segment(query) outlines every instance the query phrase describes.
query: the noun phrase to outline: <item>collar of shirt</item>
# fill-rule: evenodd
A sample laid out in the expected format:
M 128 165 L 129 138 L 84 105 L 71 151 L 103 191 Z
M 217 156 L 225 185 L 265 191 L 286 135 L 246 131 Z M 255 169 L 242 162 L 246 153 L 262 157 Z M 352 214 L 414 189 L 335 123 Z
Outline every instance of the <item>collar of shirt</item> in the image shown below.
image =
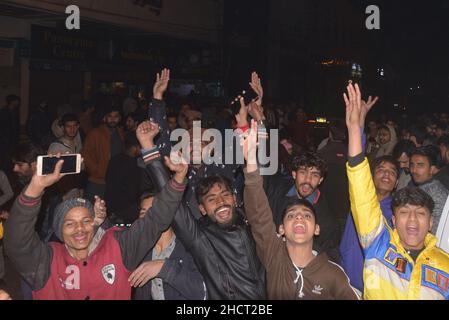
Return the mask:
M 320 192 L 319 189 L 316 189 L 313 193 L 306 198 L 310 203 L 314 205 L 318 202 L 320 196 Z M 300 197 L 296 189 L 296 185 L 294 184 L 290 190 L 288 192 L 286 196 L 288 197 L 292 197 L 297 196 L 299 199 Z

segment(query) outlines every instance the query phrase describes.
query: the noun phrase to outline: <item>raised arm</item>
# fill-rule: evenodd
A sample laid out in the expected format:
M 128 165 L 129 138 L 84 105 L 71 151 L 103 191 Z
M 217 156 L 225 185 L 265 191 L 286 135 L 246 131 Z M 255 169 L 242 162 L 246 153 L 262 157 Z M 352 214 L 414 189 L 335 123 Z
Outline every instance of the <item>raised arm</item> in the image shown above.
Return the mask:
M 155 83 L 153 87 L 153 99 L 150 106 L 148 113 L 148 118 L 152 121 L 156 123 L 160 126 L 159 134 L 155 142 L 161 152 L 162 156 L 168 156 L 170 153 L 171 145 L 168 127 L 166 109 L 166 105 L 163 99 L 163 95 L 167 89 L 170 78 L 170 69 L 163 69 L 159 75 L 159 72 L 156 76 Z
M 5 233 L 4 240 L 5 252 L 9 256 L 20 275 L 30 284 L 33 290 L 38 290 L 44 287 L 50 275 L 51 262 L 52 258 L 52 251 L 50 247 L 42 242 L 35 230 L 35 225 L 41 205 L 41 198 L 45 189 L 60 180 L 62 176 L 60 172 L 64 160 L 60 160 L 56 165 L 55 170 L 52 174 L 45 176 L 40 176 L 34 175 L 31 182 L 17 198 L 14 203 L 12 208 L 10 217 L 5 226 Z
M 174 164 L 170 159 L 166 158 L 166 164 L 175 172 L 174 176 L 155 197 L 153 204 L 143 219 L 139 219 L 128 229 L 115 233 L 119 242 L 122 254 L 123 261 L 126 267 L 130 270 L 135 270 L 148 252 L 157 242 L 162 232 L 168 229 L 179 206 L 187 183 L 186 176 L 188 165 L 184 162 Z
M 156 124 L 149 121 L 145 122 L 141 123 L 137 129 L 136 133 L 142 148 L 142 155 L 146 169 L 159 189 L 161 189 L 166 185 L 170 178 L 169 172 L 162 162 L 160 153 L 158 149 L 154 144 L 153 140 L 160 128 Z M 196 220 L 190 212 L 187 206 L 184 202 L 181 202 L 173 221 L 172 226 L 176 235 L 183 243 L 187 247 L 193 245 L 195 239 L 199 236 L 199 232 Z
M 347 88 L 348 94 L 344 93 L 344 99 L 346 106 L 346 123 L 348 130 L 349 145 L 348 148 L 348 161 L 347 170 L 349 182 L 349 190 L 352 213 L 362 248 L 368 248 L 384 228 L 384 221 L 382 217 L 382 212 L 377 197 L 368 162 L 363 153 L 361 127 L 363 127 L 366 115 L 370 107 L 365 109 L 367 105 L 362 103 L 361 93 L 358 85 L 349 84 Z
M 244 157 L 247 162 L 247 166 L 244 171 L 245 175 L 245 180 L 244 199 L 246 216 L 251 226 L 251 230 L 256 243 L 256 247 L 258 255 L 265 267 L 269 265 L 274 252 L 282 244 L 282 240 L 276 235 L 276 228 L 272 216 L 272 212 L 267 197 L 263 188 L 263 180 L 259 173 L 256 156 L 257 130 L 257 121 L 251 120 L 251 129 L 247 137 L 243 139 L 242 143 L 244 148 Z

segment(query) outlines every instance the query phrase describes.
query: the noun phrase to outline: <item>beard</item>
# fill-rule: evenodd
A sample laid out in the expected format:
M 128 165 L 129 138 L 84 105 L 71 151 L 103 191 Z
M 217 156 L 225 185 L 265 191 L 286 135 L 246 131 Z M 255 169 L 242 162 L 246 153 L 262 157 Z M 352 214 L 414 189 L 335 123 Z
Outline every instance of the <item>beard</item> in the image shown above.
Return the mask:
M 209 216 L 213 222 L 217 224 L 221 229 L 226 229 L 234 225 L 237 219 L 237 214 L 235 208 L 235 207 L 229 205 L 225 205 L 216 209 L 213 214 L 209 215 Z M 217 220 L 215 216 L 216 212 L 223 208 L 227 208 L 231 209 L 231 219 L 228 221 L 224 223 Z

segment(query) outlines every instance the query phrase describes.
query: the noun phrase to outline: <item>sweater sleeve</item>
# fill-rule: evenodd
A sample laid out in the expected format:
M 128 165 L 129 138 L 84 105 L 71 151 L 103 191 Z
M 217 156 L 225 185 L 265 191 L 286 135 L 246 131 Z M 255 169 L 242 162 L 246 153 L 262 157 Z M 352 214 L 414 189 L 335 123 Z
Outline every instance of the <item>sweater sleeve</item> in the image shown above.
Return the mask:
M 52 253 L 50 246 L 41 242 L 34 228 L 41 205 L 41 199 L 29 198 L 22 193 L 15 201 L 11 210 L 11 214 L 5 225 L 4 244 L 6 254 L 9 256 L 20 275 L 30 284 L 33 290 L 39 290 L 44 287 L 50 276 Z
M 156 195 L 152 206 L 147 213 L 144 218 L 137 220 L 130 228 L 116 233 L 116 236 L 119 242 L 122 254 L 124 265 L 130 270 L 134 270 L 143 259 L 147 253 L 157 242 L 162 232 L 168 229 L 178 208 L 184 192 L 186 184 L 186 179 L 181 185 L 174 180 L 170 180 L 159 194 Z
M 269 265 L 274 254 L 282 244 L 282 240 L 277 236 L 276 229 L 272 216 L 272 212 L 267 197 L 263 188 L 263 180 L 259 173 L 259 170 L 249 173 L 244 169 L 245 179 L 244 200 L 246 216 L 249 222 L 254 239 L 256 243 L 256 247 L 258 255 L 262 263 L 266 268 Z
M 335 272 L 333 274 L 334 285 L 332 287 L 333 295 L 334 299 L 339 300 L 361 300 L 361 292 L 352 286 L 349 278 L 341 267 L 331 262 L 328 262 L 334 264 L 335 268 Z

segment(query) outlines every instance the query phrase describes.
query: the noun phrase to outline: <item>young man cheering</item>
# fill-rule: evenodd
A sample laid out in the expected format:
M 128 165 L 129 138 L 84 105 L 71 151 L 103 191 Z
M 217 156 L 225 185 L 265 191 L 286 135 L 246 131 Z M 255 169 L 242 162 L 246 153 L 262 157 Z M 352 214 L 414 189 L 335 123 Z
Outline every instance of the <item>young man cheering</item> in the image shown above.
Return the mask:
M 433 201 L 425 192 L 417 188 L 405 188 L 396 193 L 393 198 L 392 205 L 394 215 L 392 219 L 394 228 L 390 228 L 383 216 L 376 193 L 368 162 L 363 153 L 362 144 L 361 129 L 364 125 L 366 115 L 370 108 L 361 99 L 361 94 L 358 85 L 349 84 L 347 88 L 349 95 L 343 94 L 346 105 L 346 122 L 349 134 L 348 161 L 347 169 L 352 213 L 360 242 L 363 248 L 365 257 L 364 272 L 364 299 L 449 299 L 449 256 L 436 246 L 437 239 L 431 234 Z

